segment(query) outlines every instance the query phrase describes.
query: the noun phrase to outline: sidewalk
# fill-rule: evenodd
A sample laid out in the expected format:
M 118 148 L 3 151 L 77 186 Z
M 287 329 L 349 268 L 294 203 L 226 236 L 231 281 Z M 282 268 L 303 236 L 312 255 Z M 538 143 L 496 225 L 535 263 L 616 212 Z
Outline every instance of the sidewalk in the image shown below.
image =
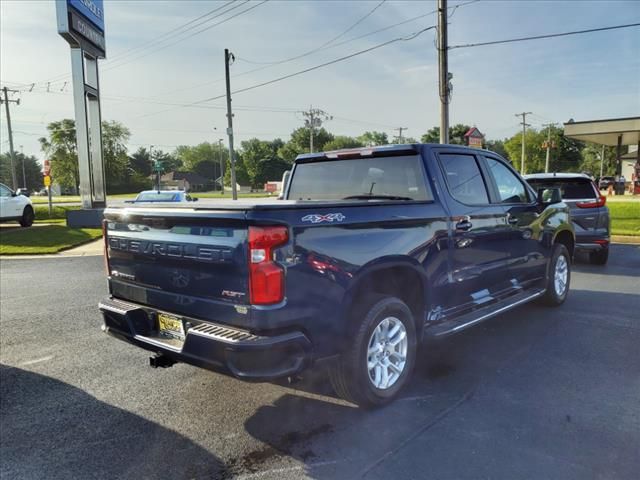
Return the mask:
M 102 237 L 81 245 L 58 253 L 50 254 L 24 255 L 6 255 L 0 256 L 1 260 L 32 259 L 54 258 L 69 257 L 100 256 L 104 255 L 104 243 Z

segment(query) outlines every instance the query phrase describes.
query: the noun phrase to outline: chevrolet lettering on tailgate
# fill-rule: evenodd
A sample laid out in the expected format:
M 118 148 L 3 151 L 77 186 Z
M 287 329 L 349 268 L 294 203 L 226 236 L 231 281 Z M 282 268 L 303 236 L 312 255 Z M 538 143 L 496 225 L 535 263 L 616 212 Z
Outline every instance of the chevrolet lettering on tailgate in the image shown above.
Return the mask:
M 152 241 L 134 240 L 125 238 L 111 237 L 108 241 L 110 249 L 151 256 L 163 257 L 180 258 L 206 262 L 231 262 L 232 258 L 232 254 L 231 250 L 223 249 L 202 245 L 172 243 Z

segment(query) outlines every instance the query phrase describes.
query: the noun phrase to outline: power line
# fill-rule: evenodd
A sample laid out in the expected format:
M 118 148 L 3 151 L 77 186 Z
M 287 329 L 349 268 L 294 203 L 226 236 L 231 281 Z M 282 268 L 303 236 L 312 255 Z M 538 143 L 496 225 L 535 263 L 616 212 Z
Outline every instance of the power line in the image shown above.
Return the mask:
M 396 23 L 343 41 L 320 49 L 316 52 L 332 49 L 394 28 L 403 25 L 410 23 L 437 13 L 437 9 L 426 13 Z M 209 81 L 184 88 L 175 89 L 168 91 L 162 93 L 164 94 L 172 94 L 177 92 L 181 92 L 198 88 L 222 82 L 225 79 L 222 77 L 215 80 Z M 236 78 L 260 71 L 274 66 L 270 64 L 269 65 L 265 65 L 236 74 L 233 78 Z M 482 0 L 473 0 L 458 4 L 448 8 L 454 10 L 458 8 L 480 2 Z M 163 113 L 166 111 L 160 111 L 159 113 Z M 282 61 L 281 64 L 286 62 Z
M 225 14 L 246 4 L 250 0 L 244 0 L 243 2 L 228 9 L 211 18 L 192 26 L 185 30 L 171 34 L 172 30 L 149 42 L 117 56 L 112 59 L 115 63 L 108 64 L 102 71 L 106 71 L 114 69 L 162 50 L 217 26 L 225 23 L 258 7 L 270 0 L 264 0 L 244 10 L 222 20 L 212 25 L 207 26 L 188 35 L 149 51 L 143 52 L 155 44 L 160 44 L 205 24 L 220 17 Z M 37 84 L 52 83 L 59 82 L 71 75 L 67 73 L 37 83 Z M 232 0 L 222 6 L 175 29 L 176 30 L 196 21 L 201 18 L 221 9 L 236 1 Z M 162 40 L 161 36 L 168 36 Z
M 233 94 L 241 93 L 278 82 L 306 73 L 358 56 L 400 41 L 409 41 L 414 39 L 426 31 L 434 29 L 436 26 L 429 26 L 415 33 L 405 37 L 399 37 L 368 48 L 336 59 L 289 74 L 234 91 Z M 190 103 L 190 105 L 195 105 L 223 98 L 225 94 L 216 96 Z
M 634 27 L 640 26 L 640 23 L 634 23 L 632 24 L 628 24 L 605 27 L 575 31 L 565 32 L 559 33 L 517 38 L 504 40 L 476 43 L 458 45 L 450 46 L 449 49 L 466 48 L 481 46 L 500 44 L 532 40 L 551 38 L 572 35 L 596 32 L 618 29 Z
M 253 61 L 238 57 L 236 58 L 247 63 L 261 65 L 277 65 L 299 59 L 321 50 L 330 45 L 356 27 L 370 16 L 386 2 L 386 0 L 382 0 L 377 5 L 345 30 L 320 46 L 306 52 L 289 58 L 277 61 L 267 62 Z
M 203 14 L 169 31 L 162 34 L 136 47 L 134 47 L 114 56 L 111 60 L 119 59 L 137 50 L 141 50 L 147 48 L 155 43 L 159 43 L 179 34 L 184 33 L 189 30 L 215 19 L 233 9 L 231 9 L 197 24 L 186 30 L 182 30 L 186 27 L 193 24 L 199 20 L 205 18 L 235 2 L 237 0 L 232 0 Z M 233 8 L 237 8 L 241 5 L 239 5 Z
M 254 9 L 269 1 L 270 0 L 262 0 L 262 1 L 228 17 L 218 22 L 201 29 L 181 38 L 145 53 L 133 57 L 120 63 L 113 65 L 109 65 L 102 70 L 106 71 L 114 69 L 131 62 L 132 61 L 137 60 L 158 52 L 208 30 L 225 23 Z M 246 0 L 240 6 L 248 2 L 250 0 Z M 236 8 L 238 7 L 232 7 L 229 11 Z

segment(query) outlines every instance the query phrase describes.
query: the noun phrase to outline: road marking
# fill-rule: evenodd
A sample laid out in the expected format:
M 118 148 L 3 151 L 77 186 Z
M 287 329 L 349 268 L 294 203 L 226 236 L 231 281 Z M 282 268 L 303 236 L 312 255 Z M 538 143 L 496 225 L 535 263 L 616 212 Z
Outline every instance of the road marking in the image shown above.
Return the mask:
M 51 354 L 50 356 L 43 357 L 38 359 L 31 360 L 20 363 L 21 366 L 26 366 L 35 364 L 48 361 L 54 358 Z

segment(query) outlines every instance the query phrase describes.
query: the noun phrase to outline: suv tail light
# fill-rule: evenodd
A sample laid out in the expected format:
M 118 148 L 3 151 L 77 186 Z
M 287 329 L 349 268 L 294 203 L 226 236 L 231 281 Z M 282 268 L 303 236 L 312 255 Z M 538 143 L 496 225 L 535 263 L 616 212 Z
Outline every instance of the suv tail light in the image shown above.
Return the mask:
M 286 243 L 288 239 L 288 231 L 286 227 L 280 226 L 255 227 L 251 226 L 248 233 L 249 251 L 249 295 L 251 304 L 264 305 L 278 303 L 284 299 L 284 269 L 273 261 L 273 252 L 275 248 Z
M 606 196 L 600 195 L 598 199 L 595 201 L 583 202 L 579 202 L 575 204 L 580 208 L 596 208 L 603 207 L 606 203 Z

